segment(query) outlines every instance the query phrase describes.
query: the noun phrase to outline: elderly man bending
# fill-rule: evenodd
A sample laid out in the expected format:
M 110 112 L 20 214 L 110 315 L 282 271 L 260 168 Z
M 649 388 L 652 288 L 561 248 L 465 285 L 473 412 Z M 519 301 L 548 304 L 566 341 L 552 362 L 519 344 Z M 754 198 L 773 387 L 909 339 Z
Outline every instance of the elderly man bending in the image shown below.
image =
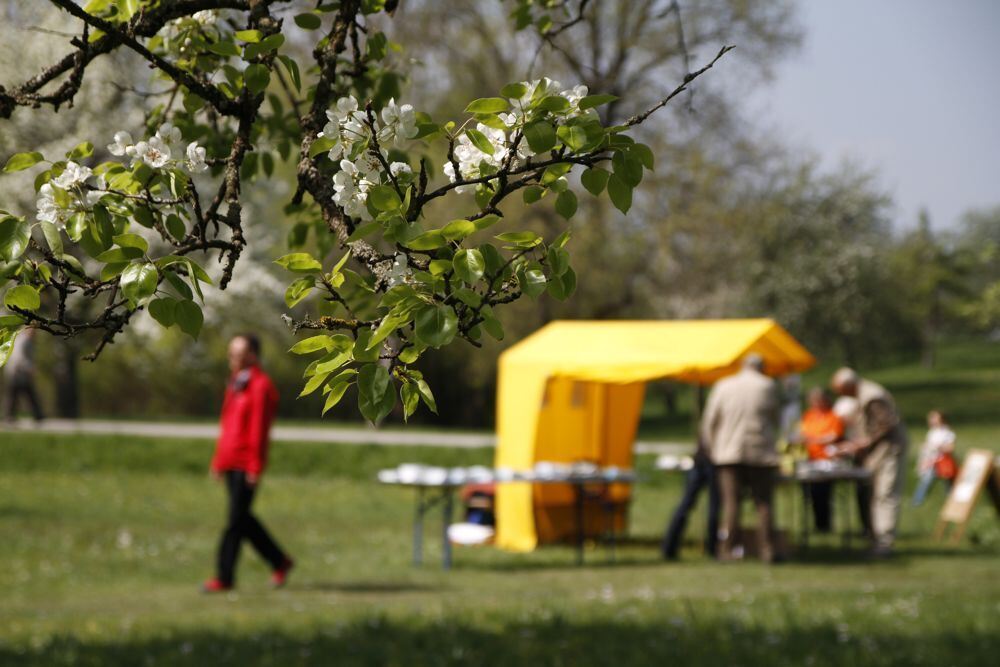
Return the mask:
M 840 447 L 843 454 L 856 456 L 864 467 L 872 472 L 871 504 L 870 511 L 874 557 L 885 557 L 891 555 L 899 517 L 900 501 L 905 470 L 904 465 L 908 438 L 892 397 L 884 387 L 872 381 L 859 377 L 855 371 L 847 367 L 837 370 L 831 381 L 831 388 L 840 395 L 856 398 L 860 407 L 858 437 Z
M 764 363 L 760 355 L 750 354 L 744 359 L 742 371 L 715 384 L 708 399 L 702 424 L 702 436 L 709 445 L 710 454 L 716 469 L 722 507 L 721 550 L 719 556 L 723 560 L 735 558 L 734 550 L 739 534 L 740 499 L 746 492 L 752 497 L 758 511 L 758 545 L 761 559 L 768 563 L 776 560 L 773 530 L 772 499 L 778 460 L 776 449 L 777 432 L 780 419 L 781 401 L 776 383 L 763 373 Z

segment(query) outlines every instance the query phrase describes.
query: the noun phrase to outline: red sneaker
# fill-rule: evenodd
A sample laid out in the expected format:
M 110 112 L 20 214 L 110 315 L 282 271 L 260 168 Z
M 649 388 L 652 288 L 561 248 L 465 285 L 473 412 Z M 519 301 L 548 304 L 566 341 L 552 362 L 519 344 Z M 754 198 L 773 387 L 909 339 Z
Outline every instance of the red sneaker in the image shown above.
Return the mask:
M 232 584 L 227 584 L 216 578 L 214 578 L 203 583 L 201 589 L 203 593 L 213 593 L 230 591 L 233 587 Z
M 287 577 L 290 571 L 294 566 L 294 562 L 290 559 L 286 559 L 282 566 L 272 572 L 271 579 L 272 588 L 282 588 L 286 583 Z

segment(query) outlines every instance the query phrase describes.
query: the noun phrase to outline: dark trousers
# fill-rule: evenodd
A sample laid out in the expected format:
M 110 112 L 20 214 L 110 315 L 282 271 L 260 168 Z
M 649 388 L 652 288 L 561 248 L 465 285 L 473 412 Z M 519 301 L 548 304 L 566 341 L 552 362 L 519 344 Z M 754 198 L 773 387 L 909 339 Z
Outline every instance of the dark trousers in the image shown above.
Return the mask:
M 832 528 L 832 493 L 833 487 L 832 482 L 813 482 L 806 485 L 803 491 L 808 494 L 812 508 L 816 530 L 822 533 L 830 532 Z
M 714 557 L 716 553 L 720 503 L 718 487 L 715 478 L 715 471 L 711 462 L 701 457 L 696 457 L 694 466 L 686 473 L 684 493 L 681 500 L 674 512 L 668 526 L 660 548 L 665 558 L 676 558 L 681 545 L 690 513 L 694 510 L 699 496 L 704 488 L 708 488 L 709 500 L 707 530 L 705 537 L 705 551 Z
M 8 383 L 6 389 L 4 410 L 6 419 L 11 420 L 15 418 L 19 401 L 22 396 L 27 400 L 34 419 L 40 422 L 44 417 L 32 378 L 28 375 L 17 374 Z
M 761 560 L 771 562 L 775 559 L 772 501 L 775 476 L 775 467 L 745 465 L 718 465 L 716 470 L 722 506 L 722 522 L 723 530 L 720 558 L 727 559 L 734 557 L 733 548 L 740 540 L 740 502 L 745 492 L 750 495 L 756 507 L 758 515 L 758 547 Z
M 225 480 L 229 499 L 227 524 L 222 536 L 218 554 L 218 578 L 221 582 L 231 585 L 234 580 L 234 572 L 243 538 L 247 538 L 262 558 L 268 562 L 274 570 L 286 564 L 287 557 L 250 510 L 255 491 L 255 485 L 248 484 L 245 471 L 231 470 L 225 472 Z

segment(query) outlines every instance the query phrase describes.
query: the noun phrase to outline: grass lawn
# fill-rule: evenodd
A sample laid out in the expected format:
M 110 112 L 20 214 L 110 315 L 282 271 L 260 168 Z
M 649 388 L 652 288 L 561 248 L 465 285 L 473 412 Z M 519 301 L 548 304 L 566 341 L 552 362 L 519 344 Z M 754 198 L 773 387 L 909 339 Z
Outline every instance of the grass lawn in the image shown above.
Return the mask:
M 720 565 L 703 558 L 695 544 L 704 523 L 696 519 L 690 531 L 692 542 L 680 563 L 660 563 L 655 544 L 679 492 L 679 480 L 651 471 L 651 456 L 639 459 L 646 480 L 638 487 L 632 511 L 632 543 L 621 548 L 614 567 L 599 548 L 588 551 L 588 565 L 575 568 L 571 549 L 551 546 L 525 556 L 488 549 L 458 549 L 453 572 L 438 570 L 437 521 L 429 523 L 427 566 L 409 565 L 412 497 L 408 490 L 379 487 L 372 479 L 379 468 L 410 460 L 446 464 L 489 463 L 490 451 L 276 443 L 257 512 L 299 562 L 288 589 L 269 591 L 266 568 L 245 548 L 237 593 L 214 597 L 201 596 L 196 586 L 209 575 L 224 511 L 223 489 L 204 474 L 213 443 L 202 441 L 53 436 L 5 433 L 0 446 L 0 665 L 170 665 L 489 664 L 604 665 L 608 664 L 745 665 L 993 665 L 1000 654 L 1000 525 L 989 503 L 980 502 L 964 545 L 954 548 L 933 544 L 928 536 L 944 491 L 936 488 L 927 507 L 905 510 L 898 558 L 873 564 L 821 542 L 797 562 L 770 568 L 754 563 Z M 1000 434 L 1000 427 L 979 424 L 984 442 Z M 786 523 L 791 496 L 786 494 L 779 509 Z

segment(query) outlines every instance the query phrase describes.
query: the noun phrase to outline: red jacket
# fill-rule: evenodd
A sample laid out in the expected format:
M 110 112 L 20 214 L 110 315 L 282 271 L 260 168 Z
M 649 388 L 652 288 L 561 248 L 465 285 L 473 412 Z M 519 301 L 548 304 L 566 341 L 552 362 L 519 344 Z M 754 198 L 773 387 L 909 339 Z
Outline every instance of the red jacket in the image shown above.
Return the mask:
M 276 412 L 278 401 L 278 393 L 269 377 L 256 365 L 232 375 L 226 388 L 220 423 L 221 429 L 211 467 L 214 471 L 239 470 L 257 476 L 264 470 L 267 460 L 270 427 Z

